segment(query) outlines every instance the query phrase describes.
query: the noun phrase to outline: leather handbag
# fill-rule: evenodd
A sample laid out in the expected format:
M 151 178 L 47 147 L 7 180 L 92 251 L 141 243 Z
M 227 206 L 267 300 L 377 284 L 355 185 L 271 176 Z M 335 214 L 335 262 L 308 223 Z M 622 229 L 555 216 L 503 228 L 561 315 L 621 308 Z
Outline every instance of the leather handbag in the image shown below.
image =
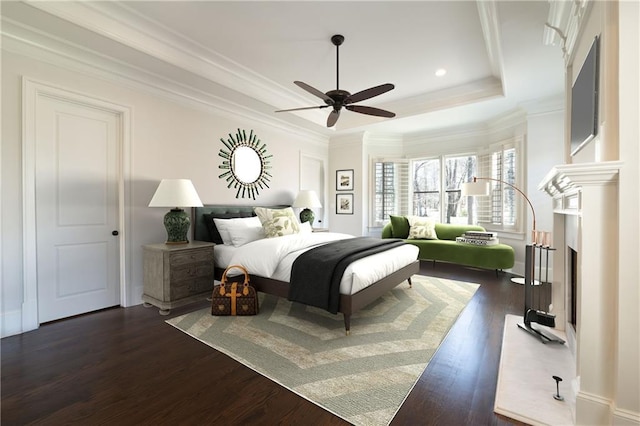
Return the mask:
M 256 290 L 249 283 L 249 275 L 246 269 L 240 265 L 232 265 L 225 269 L 220 284 L 214 286 L 212 297 L 212 307 L 211 314 L 217 316 L 227 316 L 256 315 L 259 311 L 259 304 Z M 244 282 L 229 282 L 227 276 L 228 272 L 234 268 L 242 271 L 244 275 Z

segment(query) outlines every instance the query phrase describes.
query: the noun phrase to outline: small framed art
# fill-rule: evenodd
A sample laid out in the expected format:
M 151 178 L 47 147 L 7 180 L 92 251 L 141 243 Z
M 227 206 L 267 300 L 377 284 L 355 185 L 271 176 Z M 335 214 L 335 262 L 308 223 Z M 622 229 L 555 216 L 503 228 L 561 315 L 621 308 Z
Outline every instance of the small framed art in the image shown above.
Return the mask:
M 341 191 L 353 191 L 354 187 L 354 181 L 353 183 L 354 175 L 354 169 L 350 169 L 346 170 L 336 170 L 336 190 Z
M 336 194 L 336 214 L 349 214 L 349 215 L 353 214 L 353 194 Z

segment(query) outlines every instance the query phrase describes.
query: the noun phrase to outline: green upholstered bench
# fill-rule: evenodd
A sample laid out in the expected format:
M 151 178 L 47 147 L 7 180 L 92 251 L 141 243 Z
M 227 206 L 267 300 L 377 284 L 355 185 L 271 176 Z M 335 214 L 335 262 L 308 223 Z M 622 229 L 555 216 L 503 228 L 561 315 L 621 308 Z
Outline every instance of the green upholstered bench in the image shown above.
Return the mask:
M 456 237 L 463 235 L 467 231 L 486 231 L 482 226 L 449 224 L 435 223 L 435 229 L 438 239 L 407 239 L 409 232 L 409 224 L 406 218 L 401 216 L 393 216 L 392 221 L 383 228 L 381 238 L 399 238 L 418 247 L 420 251 L 418 258 L 422 260 L 443 261 L 469 266 L 496 270 L 511 269 L 514 265 L 515 254 L 512 247 L 505 244 L 499 244 L 488 246 L 480 246 L 456 242 Z

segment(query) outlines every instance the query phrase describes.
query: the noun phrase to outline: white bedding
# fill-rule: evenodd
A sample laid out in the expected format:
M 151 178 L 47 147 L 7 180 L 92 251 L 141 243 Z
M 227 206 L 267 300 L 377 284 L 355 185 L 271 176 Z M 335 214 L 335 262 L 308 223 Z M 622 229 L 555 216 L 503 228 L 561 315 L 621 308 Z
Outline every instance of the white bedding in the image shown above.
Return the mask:
M 293 262 L 301 253 L 319 245 L 329 242 L 354 237 L 347 234 L 323 232 L 315 233 L 290 235 L 274 238 L 266 238 L 251 242 L 239 247 L 223 245 L 217 245 L 214 250 L 215 266 L 223 268 L 233 264 L 242 264 L 251 274 L 288 282 Z M 418 249 L 415 245 L 406 244 L 399 247 L 360 259 L 352 263 L 346 270 L 341 281 L 340 293 L 351 295 L 376 282 L 393 272 L 415 261 L 418 255 Z

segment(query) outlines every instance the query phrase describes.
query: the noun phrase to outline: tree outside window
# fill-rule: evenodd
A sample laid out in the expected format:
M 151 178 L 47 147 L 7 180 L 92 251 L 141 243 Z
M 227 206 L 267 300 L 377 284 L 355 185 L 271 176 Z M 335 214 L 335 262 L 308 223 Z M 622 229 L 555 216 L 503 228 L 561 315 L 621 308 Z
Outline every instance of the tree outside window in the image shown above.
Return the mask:
M 471 180 L 476 170 L 476 157 L 472 155 L 447 157 L 419 160 L 413 162 L 413 215 L 433 217 L 440 221 L 447 223 L 474 223 L 473 211 L 467 204 L 467 199 L 461 197 L 461 184 Z

